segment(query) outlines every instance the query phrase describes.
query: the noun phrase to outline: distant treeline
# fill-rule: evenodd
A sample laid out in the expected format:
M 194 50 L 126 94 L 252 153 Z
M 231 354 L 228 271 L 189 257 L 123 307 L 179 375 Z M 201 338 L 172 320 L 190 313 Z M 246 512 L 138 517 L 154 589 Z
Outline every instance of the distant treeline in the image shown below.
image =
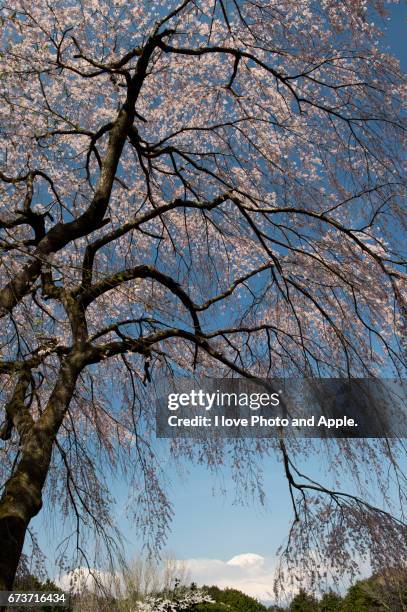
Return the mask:
M 67 604 L 65 608 L 44 606 L 36 609 L 42 612 L 60 612 L 64 609 L 69 612 L 137 612 L 141 610 L 155 610 L 159 612 L 220 612 L 376 612 L 400 612 L 407 611 L 407 571 L 387 571 L 357 582 L 349 588 L 343 597 L 331 590 L 318 597 L 301 589 L 293 598 L 288 607 L 284 607 L 272 605 L 268 607 L 264 604 L 238 590 L 230 588 L 221 589 L 216 586 L 206 586 L 199 588 L 192 582 L 188 587 L 176 583 L 175 588 L 155 593 L 152 598 L 154 601 L 151 608 L 144 602 L 145 598 L 133 593 L 129 596 L 119 598 L 106 594 L 96 594 L 90 591 L 72 595 L 67 594 Z M 64 592 L 52 581 L 41 581 L 31 574 L 19 575 L 14 587 L 14 591 Z M 187 608 L 185 603 L 190 595 L 203 592 L 212 602 L 194 603 Z M 25 612 L 26 608 L 12 607 L 9 611 L 18 612 Z

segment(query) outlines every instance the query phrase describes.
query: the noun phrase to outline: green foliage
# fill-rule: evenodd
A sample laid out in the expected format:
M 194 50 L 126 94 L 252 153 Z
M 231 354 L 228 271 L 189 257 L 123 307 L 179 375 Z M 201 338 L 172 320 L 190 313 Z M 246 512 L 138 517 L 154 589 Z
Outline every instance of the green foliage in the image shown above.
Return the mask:
M 318 600 L 302 590 L 293 600 L 289 609 L 294 612 L 399 612 L 407 610 L 407 572 L 400 570 L 389 570 L 385 572 L 375 574 L 367 579 L 359 581 L 350 586 L 344 598 L 330 590 Z
M 407 574 L 404 572 L 388 572 L 381 574 L 376 574 L 365 580 L 359 581 L 354 585 L 350 587 L 344 600 L 341 611 L 346 612 L 400 612 L 407 609 Z
M 193 609 L 199 612 L 263 612 L 267 610 L 267 608 L 255 599 L 235 589 L 227 588 L 223 590 L 215 586 L 210 587 L 204 587 L 204 589 L 216 603 L 210 604 L 200 604 Z
M 343 610 L 342 606 L 343 602 L 342 598 L 337 594 L 331 590 L 323 594 L 319 604 L 318 612 L 334 612 L 338 611 Z
M 194 610 L 197 612 L 230 612 L 231 608 L 222 603 L 212 603 L 214 604 L 207 603 L 203 603 L 195 606 Z
M 342 607 L 343 612 L 365 612 L 382 609 L 377 603 L 374 596 L 369 588 L 367 581 L 360 581 L 349 588 Z
M 315 597 L 307 593 L 302 588 L 297 595 L 293 599 L 290 607 L 290 611 L 295 612 L 318 612 L 318 602 Z

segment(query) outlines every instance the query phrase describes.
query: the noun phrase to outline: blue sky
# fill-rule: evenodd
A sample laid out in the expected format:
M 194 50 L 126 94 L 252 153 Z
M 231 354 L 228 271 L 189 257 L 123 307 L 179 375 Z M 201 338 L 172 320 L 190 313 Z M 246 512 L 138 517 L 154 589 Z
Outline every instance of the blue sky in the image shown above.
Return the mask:
M 272 574 L 275 552 L 286 536 L 291 516 L 291 507 L 286 483 L 281 466 L 276 459 L 270 459 L 264 464 L 265 476 L 265 488 L 268 496 L 266 509 L 257 504 L 249 504 L 245 506 L 233 505 L 233 480 L 225 471 L 223 481 L 216 483 L 204 467 L 188 467 L 189 475 L 178 475 L 170 464 L 166 466 L 169 482 L 169 492 L 174 511 L 174 518 L 166 547 L 178 559 L 190 559 L 191 577 L 199 581 L 217 581 L 222 587 L 227 584 L 241 588 L 264 599 L 264 592 Z M 391 17 L 388 23 L 388 33 L 384 42 L 401 61 L 403 67 L 407 69 L 406 34 L 406 3 L 395 6 L 391 5 Z M 116 499 L 116 515 L 126 541 L 126 554 L 130 558 L 136 555 L 142 544 L 133 524 L 126 518 L 124 508 L 127 491 L 123 484 L 115 482 L 112 491 Z M 52 524 L 40 515 L 34 522 L 34 528 L 39 535 L 40 542 L 49 559 L 49 573 L 53 576 L 52 559 L 61 525 L 57 516 Z M 319 460 L 314 459 L 305 466 L 312 474 L 319 470 Z M 226 490 L 225 496 L 219 493 L 220 488 Z
M 385 43 L 394 54 L 399 59 L 404 70 L 407 70 L 407 51 L 406 42 L 407 30 L 406 26 L 407 12 L 407 2 L 402 0 L 398 5 L 390 5 L 390 17 L 388 23 Z
M 263 509 L 258 505 L 250 505 L 245 507 L 233 506 L 233 481 L 225 474 L 224 488 L 230 493 L 224 496 L 219 494 L 212 495 L 213 479 L 204 468 L 191 468 L 188 479 L 175 479 L 173 485 L 172 500 L 174 504 L 175 516 L 167 546 L 180 558 L 203 557 L 213 557 L 219 559 L 228 559 L 243 552 L 255 553 L 267 557 L 274 554 L 286 535 L 291 516 L 291 509 L 286 480 L 282 472 L 282 466 L 275 460 L 269 460 L 265 465 L 265 489 L 269 492 L 268 507 Z M 387 35 L 384 42 L 399 59 L 403 68 L 407 69 L 406 23 L 407 11 L 405 2 L 391 6 Z M 316 471 L 316 460 L 312 460 L 307 466 L 312 473 Z
M 286 534 L 291 516 L 291 509 L 286 480 L 282 472 L 281 465 L 277 460 L 269 460 L 265 465 L 266 489 L 269 493 L 267 508 L 252 504 L 245 507 L 232 505 L 234 484 L 229 474 L 224 473 L 224 480 L 219 487 L 204 467 L 189 467 L 189 476 L 185 478 L 173 475 L 171 499 L 174 505 L 175 515 L 168 541 L 168 547 L 180 558 L 203 557 L 214 557 L 220 559 L 226 559 L 243 552 L 253 552 L 266 556 L 274 554 Z M 404 68 L 407 68 L 406 21 L 407 12 L 405 2 L 398 5 L 391 5 L 390 17 L 385 43 L 400 60 Z M 316 465 L 315 460 L 309 463 L 308 468 L 315 473 Z M 219 492 L 219 488 L 224 488 L 228 493 L 222 496 Z M 137 542 L 130 530 L 127 536 Z M 213 486 L 218 493 L 212 494 Z

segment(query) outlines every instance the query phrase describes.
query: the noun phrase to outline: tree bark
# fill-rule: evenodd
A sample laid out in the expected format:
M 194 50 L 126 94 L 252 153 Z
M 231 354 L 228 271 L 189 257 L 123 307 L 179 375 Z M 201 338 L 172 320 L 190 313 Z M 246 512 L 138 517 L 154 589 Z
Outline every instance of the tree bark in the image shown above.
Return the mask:
M 82 364 L 75 357 L 71 357 L 61 367 L 59 375 L 46 407 L 42 415 L 24 434 L 20 434 L 21 457 L 13 473 L 5 484 L 3 494 L 0 500 L 0 590 L 8 590 L 12 589 L 28 526 L 30 522 L 38 513 L 42 506 L 42 492 L 51 462 L 53 445 L 57 434 L 73 395 L 77 378 L 82 368 Z
M 0 590 L 11 590 L 24 543 L 27 528 L 31 520 L 40 510 L 42 506 L 42 491 L 50 463 L 52 446 L 42 432 L 35 431 L 30 434 L 30 438 L 15 471 L 6 483 L 3 495 L 0 502 Z

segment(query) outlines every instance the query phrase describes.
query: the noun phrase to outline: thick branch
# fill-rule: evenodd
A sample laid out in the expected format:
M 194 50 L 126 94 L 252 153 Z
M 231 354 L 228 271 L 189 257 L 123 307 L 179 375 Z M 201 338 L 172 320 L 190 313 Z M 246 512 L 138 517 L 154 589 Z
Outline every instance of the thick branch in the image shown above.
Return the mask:
M 13 425 L 19 434 L 21 440 L 25 434 L 33 426 L 33 420 L 25 403 L 26 398 L 26 394 L 31 382 L 31 370 L 26 367 L 21 372 L 18 377 L 12 397 L 9 402 L 6 403 L 5 407 L 6 421 L 0 432 L 0 439 L 5 440 L 9 439 L 11 436 Z
M 4 316 L 13 309 L 30 290 L 34 282 L 40 273 L 42 265 L 47 256 L 60 250 L 72 241 L 89 234 L 104 226 L 109 220 L 104 218 L 110 198 L 117 169 L 121 155 L 126 139 L 135 117 L 135 105 L 146 75 L 149 62 L 154 51 L 164 37 L 169 35 L 171 31 L 164 32 L 148 40 L 138 60 L 135 72 L 128 90 L 127 98 L 120 110 L 112 128 L 109 132 L 109 140 L 106 154 L 102 162 L 101 172 L 93 199 L 87 210 L 75 220 L 67 223 L 59 223 L 54 226 L 39 243 L 33 254 L 33 260 L 24 267 L 0 292 L 0 317 Z
M 142 265 L 114 274 L 91 286 L 80 294 L 80 304 L 85 308 L 96 298 L 130 280 L 149 278 L 155 280 L 162 285 L 169 289 L 172 293 L 178 297 L 191 314 L 195 330 L 199 333 L 201 331 L 198 317 L 196 313 L 197 308 L 192 300 L 176 281 L 171 277 L 157 270 L 152 266 Z

